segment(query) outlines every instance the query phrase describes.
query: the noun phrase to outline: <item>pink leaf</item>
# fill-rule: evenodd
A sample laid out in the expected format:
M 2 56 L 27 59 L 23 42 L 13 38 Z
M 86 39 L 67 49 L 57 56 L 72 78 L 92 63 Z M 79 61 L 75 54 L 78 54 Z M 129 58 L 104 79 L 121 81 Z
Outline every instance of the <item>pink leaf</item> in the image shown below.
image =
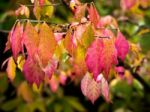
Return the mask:
M 124 59 L 127 54 L 129 50 L 129 44 L 127 40 L 125 38 L 121 32 L 118 32 L 116 42 L 115 40 L 115 45 L 117 50 L 118 56 L 121 60 L 125 60 Z
M 107 102 L 110 102 L 109 91 L 109 87 L 108 83 L 104 77 L 101 79 L 101 88 L 102 94 Z
M 25 62 L 24 66 L 23 67 L 23 72 L 26 79 L 30 84 L 34 84 L 33 83 L 37 84 L 38 88 L 39 87 L 41 83 L 44 79 L 45 74 L 41 69 L 37 62 L 35 62 L 32 58 L 28 57 L 28 58 Z
M 96 102 L 94 101 L 97 100 L 100 95 L 100 91 L 101 87 L 100 89 L 100 83 L 98 83 L 92 78 L 91 74 L 87 73 L 83 78 L 81 82 L 81 90 L 84 95 L 85 96 L 90 100 L 91 100 L 92 103 Z
M 89 72 L 93 73 L 94 77 L 95 81 L 96 80 L 98 75 L 102 72 L 106 73 L 105 74 L 105 77 L 108 78 L 108 75 L 110 70 L 113 65 L 117 64 L 117 51 L 116 51 L 113 38 L 107 38 L 103 39 L 97 38 L 88 49 L 87 51 L 86 58 L 86 64 L 89 71 Z
M 89 72 L 93 73 L 95 79 L 96 79 L 98 75 L 102 70 L 101 64 L 99 63 L 103 60 L 101 60 L 102 54 L 101 53 L 104 47 L 103 43 L 101 39 L 96 39 L 88 49 L 86 54 L 86 58 L 85 61 L 86 59 L 86 64 L 89 71 Z
M 57 61 L 56 61 L 52 59 L 53 60 L 49 61 L 48 65 L 42 70 L 44 71 L 47 76 L 48 74 L 49 79 L 50 77 L 51 79 L 52 75 L 56 69 L 57 67 Z
M 59 85 L 59 81 L 55 75 L 53 75 L 51 79 L 49 81 L 49 85 L 51 89 L 51 91 L 55 93 L 57 90 Z
M 15 61 L 17 58 L 17 56 L 22 49 L 21 41 L 22 41 L 23 27 L 20 23 L 21 22 L 18 22 L 14 31 L 11 37 L 10 36 L 11 42 L 12 51 Z

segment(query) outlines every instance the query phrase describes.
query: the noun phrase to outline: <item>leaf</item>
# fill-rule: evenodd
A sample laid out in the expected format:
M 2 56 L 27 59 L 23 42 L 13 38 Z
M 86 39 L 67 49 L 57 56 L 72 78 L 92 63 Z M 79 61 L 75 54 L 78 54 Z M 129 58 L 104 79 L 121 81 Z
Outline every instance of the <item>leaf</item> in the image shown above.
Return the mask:
M 102 94 L 107 102 L 110 102 L 109 91 L 109 87 L 108 83 L 104 77 L 101 79 L 101 90 Z
M 49 78 L 51 78 L 57 67 L 57 63 L 58 64 L 56 60 L 52 59 L 53 60 L 50 60 L 48 64 L 43 70 L 44 71 L 46 75 L 48 75 Z
M 75 50 L 74 64 L 75 68 L 74 68 L 76 72 L 76 74 L 82 75 L 86 73 L 87 69 L 85 61 L 85 53 L 86 51 L 84 47 L 80 45 L 78 45 L 76 51 Z
M 115 41 L 115 45 L 117 50 L 118 56 L 121 60 L 124 60 L 125 57 L 129 51 L 129 44 L 127 40 L 125 38 L 121 32 L 118 32 L 117 37 L 117 39 Z
M 23 30 L 23 25 L 20 24 L 20 22 L 18 22 L 12 35 L 11 37 L 10 35 L 11 42 L 12 52 L 15 60 L 16 60 L 19 53 L 22 49 L 22 45 L 21 45 Z
M 84 107 L 83 106 L 76 97 L 72 97 L 68 96 L 69 97 L 65 97 L 65 101 L 66 99 L 67 101 L 71 106 L 72 107 L 79 112 L 85 112 L 86 111 Z
M 55 75 L 53 75 L 51 79 L 49 81 L 49 85 L 51 89 L 51 90 L 54 94 L 58 89 L 59 85 L 59 81 Z
M 48 18 L 46 17 L 51 18 L 54 12 L 54 7 L 51 2 L 48 1 L 50 0 L 45 0 L 45 4 L 44 5 L 46 6 L 42 7 L 41 14 L 42 16 Z
M 96 8 L 95 8 L 94 4 L 91 4 L 89 8 L 88 7 L 89 18 L 92 23 L 93 23 L 96 28 L 97 26 L 97 25 L 100 19 L 100 17 L 98 13 Z
M 33 100 L 33 95 L 31 90 L 27 83 L 25 81 L 23 82 L 19 85 L 18 90 L 17 92 L 18 96 L 22 96 L 23 99 L 27 102 L 32 102 Z
M 92 44 L 87 50 L 86 55 L 86 59 L 85 57 L 87 67 L 89 71 L 89 72 L 93 73 L 95 79 L 96 79 L 98 74 L 102 71 L 102 68 L 100 64 L 102 55 L 101 54 L 102 51 L 104 47 L 103 43 L 101 39 L 96 39 Z
M 9 112 L 14 110 L 21 102 L 20 99 L 16 98 L 14 99 L 12 99 L 6 102 L 3 102 L 1 106 L 0 106 L 2 110 L 6 111 L 10 111 Z
M 40 40 L 38 48 L 38 55 L 42 64 L 43 67 L 45 68 L 48 64 L 53 55 L 57 45 L 57 43 L 55 39 L 54 35 L 51 28 L 45 23 L 43 23 L 40 27 L 40 32 L 39 34 Z
M 87 6 L 87 4 L 83 4 L 85 5 L 80 5 L 76 7 L 75 12 L 75 18 L 80 21 L 84 16 L 85 18 L 85 13 Z
M 86 47 L 84 48 L 87 48 L 90 46 L 88 45 L 92 45 L 91 44 L 94 40 L 94 32 L 91 25 L 92 24 L 88 25 L 85 31 L 82 35 L 81 42 L 82 40 L 82 44 Z
M 7 75 L 10 80 L 13 81 L 16 75 L 16 65 L 13 58 L 14 57 L 10 57 L 8 61 L 7 67 L 6 72 L 7 70 Z
M 112 68 L 114 64 L 115 66 L 118 62 L 117 57 L 117 51 L 115 47 L 114 39 L 112 38 L 105 38 L 107 39 L 103 39 L 104 48 L 103 49 L 101 53 L 102 53 L 101 61 L 100 64 L 104 72 L 104 75 L 107 80 L 109 72 L 111 68 L 111 66 Z
M 71 30 L 68 30 L 64 40 L 64 46 L 66 50 L 67 50 L 69 54 L 73 56 L 75 51 L 75 47 L 73 43 L 72 35 L 71 32 L 72 34 Z
M 28 56 L 33 58 L 34 57 L 36 52 L 37 52 L 37 50 L 39 43 L 39 37 L 37 32 L 30 22 L 28 21 L 26 25 L 25 30 L 23 34 L 23 43 L 25 46 L 27 50 Z
M 15 27 L 14 25 L 8 35 L 6 45 L 5 43 L 5 47 L 4 52 L 5 52 L 11 48 L 11 38 L 14 32 Z
M 81 90 L 84 95 L 85 96 L 90 100 L 91 100 L 92 103 L 96 102 L 94 101 L 97 100 L 100 95 L 101 91 L 100 88 L 101 90 L 100 85 L 100 83 L 97 83 L 92 77 L 90 73 L 87 73 L 83 78 L 81 82 Z
M 105 38 L 103 39 L 97 38 L 88 49 L 86 55 L 86 64 L 88 68 L 89 72 L 93 73 L 94 77 L 95 81 L 96 80 L 98 75 L 103 71 L 106 74 L 104 74 L 107 79 L 108 77 L 108 75 L 110 70 L 113 65 L 117 64 L 117 51 L 116 51 L 113 38 Z
M 17 62 L 17 67 L 22 71 L 23 70 L 23 66 L 25 62 L 25 60 L 23 56 L 21 54 L 19 57 L 18 55 Z
M 34 3 L 34 5 L 33 12 L 37 20 L 40 20 L 41 16 L 41 10 L 42 10 L 40 6 L 39 5 L 38 0 L 35 0 Z
M 45 74 L 41 69 L 37 62 L 32 59 L 33 58 L 28 57 L 26 61 L 25 62 L 24 66 L 23 67 L 23 72 L 26 79 L 30 84 L 34 84 L 33 83 L 37 84 L 38 88 L 44 79 L 45 75 Z

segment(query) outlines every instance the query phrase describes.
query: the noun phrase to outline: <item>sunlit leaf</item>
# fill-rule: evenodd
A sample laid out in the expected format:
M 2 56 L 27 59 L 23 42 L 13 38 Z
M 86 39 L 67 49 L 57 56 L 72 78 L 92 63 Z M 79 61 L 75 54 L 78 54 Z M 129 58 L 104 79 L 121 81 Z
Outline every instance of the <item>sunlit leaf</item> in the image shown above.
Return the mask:
M 45 67 L 48 65 L 48 63 L 52 57 L 56 48 L 57 44 L 56 40 L 55 39 L 54 35 L 51 28 L 45 23 L 43 23 L 40 27 L 39 37 L 40 39 L 38 50 L 38 54 L 41 62 L 44 68 Z
M 7 71 L 8 78 L 12 81 L 13 81 L 16 75 L 16 65 L 14 61 L 13 57 L 10 57 L 8 61 L 7 67 L 6 71 Z
M 100 95 L 101 91 L 100 83 L 97 83 L 92 77 L 90 73 L 86 73 L 86 74 L 83 78 L 81 82 L 81 90 L 84 95 L 85 96 L 90 100 L 91 100 L 92 103 L 96 102 L 94 101 L 97 100 Z
M 39 43 L 39 37 L 37 32 L 31 23 L 28 21 L 26 25 L 25 30 L 23 34 L 23 43 L 24 43 L 27 50 L 28 56 L 32 57 L 33 58 L 34 57 L 36 52 L 37 52 L 37 50 Z

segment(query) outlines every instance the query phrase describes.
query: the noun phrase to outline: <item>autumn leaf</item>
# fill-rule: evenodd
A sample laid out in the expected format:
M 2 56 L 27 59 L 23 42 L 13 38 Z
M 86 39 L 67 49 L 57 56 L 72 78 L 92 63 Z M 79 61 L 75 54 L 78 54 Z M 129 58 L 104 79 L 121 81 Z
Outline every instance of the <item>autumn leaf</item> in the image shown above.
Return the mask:
M 73 43 L 72 34 L 71 30 L 68 30 L 68 31 L 63 42 L 64 42 L 64 46 L 66 50 L 67 50 L 69 54 L 73 56 L 75 51 L 75 45 Z
M 21 22 L 18 22 L 12 35 L 11 37 L 10 35 L 11 42 L 12 52 L 15 60 L 16 60 L 19 53 L 22 49 L 21 41 L 22 43 L 23 26 L 19 23 Z
M 76 7 L 75 12 L 75 18 L 80 21 L 85 15 L 86 7 L 87 9 L 87 4 L 83 4 L 85 5 L 80 5 Z
M 37 50 L 39 43 L 39 37 L 37 32 L 31 23 L 28 21 L 26 25 L 25 30 L 23 34 L 23 43 L 25 46 L 27 50 L 28 56 L 32 57 L 33 58 L 34 58 L 35 54 L 37 51 Z
M 6 41 L 4 52 L 8 51 L 11 47 L 11 38 L 13 34 L 15 29 L 15 25 L 14 25 L 9 33 L 7 39 L 7 43 Z
M 115 41 L 115 45 L 117 50 L 118 56 L 119 58 L 123 61 L 125 57 L 129 51 L 129 44 L 127 40 L 125 38 L 121 32 L 118 32 L 117 37 L 117 39 Z
M 74 69 L 78 75 L 82 75 L 86 73 L 87 69 L 85 61 L 85 56 L 86 50 L 83 46 L 79 45 L 78 45 L 75 52 L 74 61 Z
M 101 74 L 103 73 L 99 74 L 96 80 L 97 83 L 100 83 L 101 91 L 101 92 L 103 96 L 107 102 L 110 102 L 109 91 L 109 86 L 107 80 L 105 79 L 103 74 Z
M 18 88 L 17 92 L 18 96 L 20 96 L 27 102 L 32 102 L 33 100 L 33 95 L 31 89 L 28 84 L 25 82 L 25 81 L 21 83 Z
M 93 23 L 95 27 L 97 27 L 99 20 L 100 22 L 100 17 L 95 6 L 93 5 L 95 4 L 91 4 L 90 7 L 88 7 L 89 18 L 92 23 Z
M 92 28 L 92 26 L 93 25 L 89 24 L 86 29 L 84 33 L 82 35 L 82 39 L 81 37 L 82 44 L 86 47 L 84 48 L 88 48 L 94 40 L 95 39 L 94 36 L 94 32 Z
M 91 74 L 90 73 L 86 73 L 86 74 L 81 81 L 81 90 L 85 97 L 86 96 L 94 105 L 95 100 L 97 100 L 101 93 L 100 83 L 98 83 L 93 79 Z
M 105 38 L 107 39 L 103 39 L 104 48 L 103 49 L 101 53 L 102 53 L 101 61 L 100 64 L 104 72 L 104 75 L 107 80 L 109 72 L 111 68 L 111 66 L 112 68 L 114 64 L 115 66 L 118 62 L 117 57 L 117 51 L 115 47 L 115 45 L 114 38 Z
M 6 71 L 7 71 L 8 78 L 12 81 L 13 81 L 16 75 L 16 65 L 14 61 L 13 57 L 10 57 L 8 61 L 7 67 Z
M 102 72 L 106 73 L 104 74 L 107 79 L 108 77 L 108 75 L 110 70 L 113 65 L 117 64 L 117 52 L 115 47 L 113 38 L 105 38 L 103 39 L 97 38 L 88 49 L 86 55 L 86 62 L 89 72 L 93 73 L 94 77 L 95 81 L 96 80 L 98 75 Z
M 54 35 L 51 28 L 45 23 L 44 23 L 40 26 L 40 30 L 39 35 L 40 40 L 38 48 L 38 55 L 42 64 L 43 67 L 45 67 L 49 64 L 48 63 L 52 57 L 56 48 L 57 44 L 56 40 L 55 39 Z
M 102 55 L 101 52 L 102 52 L 104 47 L 103 42 L 102 40 L 97 38 L 87 50 L 86 55 L 86 59 L 85 57 L 87 67 L 89 71 L 89 72 L 93 73 L 95 79 L 96 79 L 98 75 L 102 70 L 101 64 L 99 63 L 101 63 L 101 59 Z
M 44 79 L 45 74 L 41 69 L 39 65 L 36 61 L 29 57 L 28 57 L 26 61 L 25 62 L 24 66 L 23 67 L 23 72 L 26 79 L 30 84 L 33 84 L 34 83 L 39 87 L 42 82 Z

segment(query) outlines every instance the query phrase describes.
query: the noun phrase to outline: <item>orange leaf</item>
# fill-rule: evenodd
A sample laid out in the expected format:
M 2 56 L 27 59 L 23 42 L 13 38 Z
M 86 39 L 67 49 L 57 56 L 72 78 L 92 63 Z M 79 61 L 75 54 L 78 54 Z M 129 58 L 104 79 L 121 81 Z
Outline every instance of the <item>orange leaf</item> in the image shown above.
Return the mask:
M 40 40 L 38 49 L 38 53 L 40 60 L 42 63 L 43 67 L 46 67 L 48 63 L 52 57 L 56 48 L 57 44 L 57 43 L 55 39 L 54 35 L 51 28 L 45 23 L 43 23 L 40 28 L 40 32 L 39 34 Z

